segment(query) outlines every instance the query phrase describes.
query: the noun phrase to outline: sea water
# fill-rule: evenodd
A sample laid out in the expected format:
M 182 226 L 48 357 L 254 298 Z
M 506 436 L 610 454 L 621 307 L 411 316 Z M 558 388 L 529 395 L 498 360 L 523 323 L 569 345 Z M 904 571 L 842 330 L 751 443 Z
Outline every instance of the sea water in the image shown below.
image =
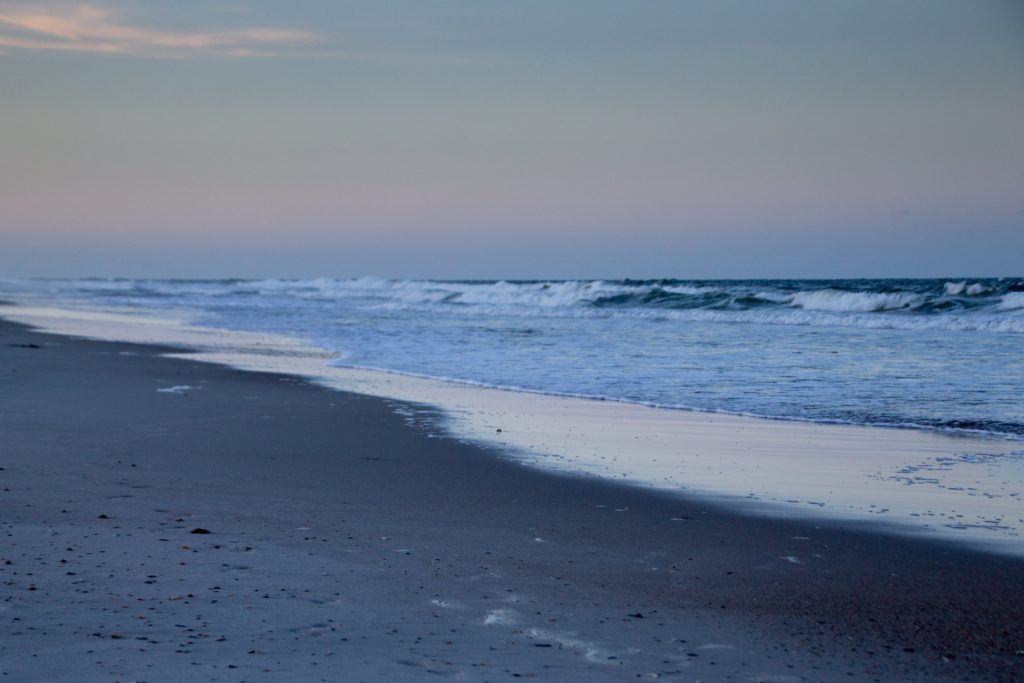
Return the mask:
M 665 407 L 795 420 L 906 427 L 1024 437 L 1024 279 L 684 281 L 425 281 L 321 278 L 308 280 L 160 280 L 114 279 L 0 281 L 0 296 L 25 302 L 44 300 L 78 307 L 185 314 L 194 325 L 292 336 L 337 354 L 336 365 L 384 370 L 513 390 L 605 399 Z
M 1022 416 L 1024 309 L 1022 280 L 758 281 L 700 282 L 676 281 L 435 282 L 365 279 L 172 281 L 168 280 L 0 280 L 0 297 L 22 305 L 0 307 L 1 315 L 58 333 L 194 349 L 187 357 L 249 369 L 300 375 L 333 388 L 401 400 L 394 409 L 430 434 L 439 429 L 464 440 L 500 446 L 500 453 L 532 466 L 593 475 L 713 499 L 766 513 L 884 524 L 886 531 L 933 535 L 978 547 L 1024 556 L 1024 420 Z M 170 376 L 156 389 L 171 400 L 189 400 Z

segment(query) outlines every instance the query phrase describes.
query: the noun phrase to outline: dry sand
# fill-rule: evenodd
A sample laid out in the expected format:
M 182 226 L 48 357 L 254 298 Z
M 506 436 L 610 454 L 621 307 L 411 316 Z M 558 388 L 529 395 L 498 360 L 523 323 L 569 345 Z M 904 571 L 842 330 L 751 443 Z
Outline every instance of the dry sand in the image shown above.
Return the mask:
M 152 681 L 179 680 L 405 680 L 422 678 L 580 680 L 1024 680 L 1024 562 L 932 542 L 853 529 L 839 521 L 803 522 L 737 514 L 703 499 L 616 485 L 594 478 L 543 472 L 481 448 L 430 435 L 431 414 L 416 406 L 330 390 L 290 378 L 159 356 L 164 349 L 45 335 L 0 322 L 0 650 L 0 680 Z

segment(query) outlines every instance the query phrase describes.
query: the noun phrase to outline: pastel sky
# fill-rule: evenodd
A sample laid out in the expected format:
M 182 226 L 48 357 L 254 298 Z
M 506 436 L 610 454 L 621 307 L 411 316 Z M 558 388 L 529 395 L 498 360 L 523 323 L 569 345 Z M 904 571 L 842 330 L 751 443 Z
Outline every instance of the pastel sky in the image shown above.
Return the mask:
M 359 276 L 481 278 L 590 277 L 788 277 L 1024 275 L 1024 3 L 1017 0 L 306 0 L 237 2 L 232 0 L 0 1 L 0 276 Z

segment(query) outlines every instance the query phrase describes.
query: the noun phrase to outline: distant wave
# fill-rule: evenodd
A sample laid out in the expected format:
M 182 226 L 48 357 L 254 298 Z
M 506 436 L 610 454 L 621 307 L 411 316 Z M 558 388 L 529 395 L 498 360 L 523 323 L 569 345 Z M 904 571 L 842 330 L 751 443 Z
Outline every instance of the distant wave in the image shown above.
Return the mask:
M 847 280 L 825 281 L 777 280 L 723 281 L 648 280 L 489 281 L 448 281 L 319 278 L 313 279 L 142 280 L 100 279 L 35 281 L 37 290 L 147 305 L 170 298 L 182 304 L 253 297 L 343 302 L 368 309 L 392 310 L 441 308 L 462 315 L 507 315 L 585 317 L 617 316 L 718 322 L 813 326 L 847 326 L 877 329 L 1024 332 L 1024 279 L 959 280 Z
M 967 281 L 962 281 L 958 282 L 946 282 L 944 286 L 944 291 L 947 296 L 957 296 L 961 295 L 974 296 L 985 293 L 988 289 L 985 285 L 978 283 L 967 284 Z

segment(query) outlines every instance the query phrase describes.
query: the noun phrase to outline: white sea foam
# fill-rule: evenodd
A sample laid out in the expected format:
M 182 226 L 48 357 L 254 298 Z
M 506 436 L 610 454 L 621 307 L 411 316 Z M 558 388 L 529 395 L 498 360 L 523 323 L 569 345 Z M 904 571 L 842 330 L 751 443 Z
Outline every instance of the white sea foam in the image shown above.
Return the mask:
M 442 301 L 453 303 L 480 306 L 545 308 L 567 308 L 590 302 L 605 297 L 634 294 L 643 288 L 612 284 L 604 281 L 578 281 L 530 283 L 513 283 L 502 281 L 497 283 L 461 284 L 446 286 L 436 284 L 414 293 L 409 291 L 401 298 L 405 301 L 424 301 L 433 302 Z
M 724 291 L 720 288 L 704 286 L 668 285 L 667 285 L 663 287 L 664 291 L 675 294 L 692 295 L 701 295 L 718 293 Z
M 1019 291 L 1015 292 L 1009 292 L 1002 296 L 1000 303 L 997 306 L 998 309 L 1004 311 L 1016 311 L 1024 309 L 1024 291 Z
M 526 634 L 529 638 L 542 641 L 550 641 L 558 644 L 561 648 L 576 651 L 591 663 L 609 665 L 619 662 L 610 652 L 594 642 L 581 639 L 571 634 L 550 629 L 534 628 L 527 629 Z
M 174 386 L 156 389 L 158 393 L 180 394 L 184 394 L 192 390 L 200 388 L 188 385 L 174 385 Z
M 360 278 L 348 280 L 319 278 L 310 280 L 276 280 L 240 281 L 230 287 L 236 293 L 248 292 L 269 295 L 286 295 L 298 298 L 321 297 L 327 298 L 366 297 L 389 302 L 394 307 L 439 304 L 451 304 L 476 307 L 539 308 L 545 309 L 568 308 L 589 304 L 602 299 L 623 296 L 641 297 L 659 290 L 675 295 L 701 295 L 722 292 L 718 287 L 679 285 L 627 284 L 601 280 L 533 282 L 457 282 L 402 280 L 389 280 L 377 278 Z
M 515 610 L 504 608 L 488 611 L 483 620 L 484 625 L 509 626 L 513 626 L 519 623 L 520 619 L 520 615 Z
M 766 291 L 762 290 L 757 292 L 754 297 L 763 301 L 780 304 L 786 304 L 790 303 L 792 299 L 792 295 L 779 292 Z
M 919 301 L 920 296 L 905 292 L 886 293 L 880 292 L 851 292 L 832 289 L 818 290 L 797 292 L 792 296 L 791 304 L 802 309 L 835 312 L 853 312 L 860 313 L 904 309 Z

